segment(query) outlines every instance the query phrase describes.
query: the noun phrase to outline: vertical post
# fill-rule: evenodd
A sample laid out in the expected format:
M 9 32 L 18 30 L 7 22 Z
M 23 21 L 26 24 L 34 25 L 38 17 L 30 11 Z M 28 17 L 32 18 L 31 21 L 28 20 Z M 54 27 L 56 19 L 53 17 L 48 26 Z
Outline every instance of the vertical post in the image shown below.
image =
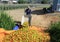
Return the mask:
M 52 8 L 55 12 L 57 9 L 58 0 L 53 0 L 53 4 Z
M 57 9 L 57 11 L 60 11 L 60 0 L 58 0 Z

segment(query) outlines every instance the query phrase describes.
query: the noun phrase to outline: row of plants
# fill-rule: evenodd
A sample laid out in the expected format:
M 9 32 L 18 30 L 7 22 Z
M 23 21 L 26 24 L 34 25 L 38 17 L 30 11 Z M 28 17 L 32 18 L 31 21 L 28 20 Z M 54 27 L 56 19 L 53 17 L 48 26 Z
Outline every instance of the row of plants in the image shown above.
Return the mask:
M 28 5 L 28 1 L 22 0 L 18 0 L 18 3 L 21 4 L 26 4 L 27 3 Z
M 5 12 L 1 11 L 0 14 L 0 28 L 3 28 L 7 30 L 12 30 L 15 25 L 15 23 L 11 17 L 12 16 L 10 16 Z
M 51 6 L 47 4 L 43 5 L 44 4 L 0 4 L 0 10 L 10 10 L 14 9 L 25 8 L 29 6 L 32 7 L 38 7 L 42 8 L 46 7 L 47 8 Z
M 0 5 L 0 10 L 8 10 L 17 9 L 22 8 L 26 8 L 28 6 L 20 5 L 8 5 L 4 4 L 6 5 Z

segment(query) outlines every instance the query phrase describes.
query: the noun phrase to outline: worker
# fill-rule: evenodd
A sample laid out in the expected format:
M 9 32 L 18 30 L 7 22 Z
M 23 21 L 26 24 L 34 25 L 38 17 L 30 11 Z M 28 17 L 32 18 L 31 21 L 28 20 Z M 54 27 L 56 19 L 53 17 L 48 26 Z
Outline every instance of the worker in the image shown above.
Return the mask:
M 29 6 L 26 10 L 25 8 L 25 12 L 28 18 L 28 23 L 30 27 L 31 25 L 31 10 Z

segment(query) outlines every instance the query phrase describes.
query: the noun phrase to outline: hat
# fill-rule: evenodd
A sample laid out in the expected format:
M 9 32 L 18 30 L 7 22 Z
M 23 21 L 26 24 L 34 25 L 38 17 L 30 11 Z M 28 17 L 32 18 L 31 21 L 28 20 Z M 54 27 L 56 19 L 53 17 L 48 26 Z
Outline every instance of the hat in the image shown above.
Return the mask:
M 30 8 L 30 6 L 27 7 Z

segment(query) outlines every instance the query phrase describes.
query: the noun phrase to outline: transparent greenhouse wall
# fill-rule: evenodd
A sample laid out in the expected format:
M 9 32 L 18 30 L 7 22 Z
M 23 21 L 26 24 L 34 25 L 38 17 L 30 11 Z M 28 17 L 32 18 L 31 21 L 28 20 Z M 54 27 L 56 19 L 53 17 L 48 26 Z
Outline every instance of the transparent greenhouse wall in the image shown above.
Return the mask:
M 57 11 L 60 11 L 60 0 L 58 0 L 57 7 Z
M 60 0 L 58 0 L 58 4 L 60 4 Z
M 57 9 L 58 0 L 53 0 L 53 10 L 56 11 Z

